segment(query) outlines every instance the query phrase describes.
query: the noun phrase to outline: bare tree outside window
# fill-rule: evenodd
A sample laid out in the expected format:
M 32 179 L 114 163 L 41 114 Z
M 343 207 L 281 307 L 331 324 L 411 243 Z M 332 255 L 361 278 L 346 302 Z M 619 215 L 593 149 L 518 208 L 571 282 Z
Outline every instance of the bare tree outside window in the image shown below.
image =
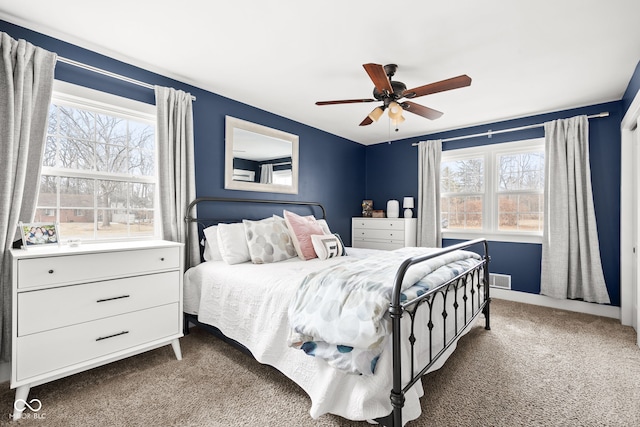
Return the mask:
M 544 158 L 544 153 L 538 152 L 531 152 L 498 156 L 498 228 L 502 231 L 542 231 L 543 221 Z
M 155 129 L 153 124 L 135 119 L 68 105 L 54 104 L 50 106 L 49 121 L 36 221 L 59 221 L 61 236 L 65 238 L 101 239 L 134 237 L 154 234 L 155 154 Z
M 441 166 L 441 226 L 443 230 L 456 231 L 481 231 L 491 233 L 519 233 L 542 234 L 544 220 L 544 178 L 545 160 L 543 139 L 538 139 L 490 145 L 468 149 L 453 150 L 443 155 Z
M 484 158 L 471 158 L 441 163 L 441 228 L 446 229 L 482 229 L 483 196 L 485 184 L 484 173 Z

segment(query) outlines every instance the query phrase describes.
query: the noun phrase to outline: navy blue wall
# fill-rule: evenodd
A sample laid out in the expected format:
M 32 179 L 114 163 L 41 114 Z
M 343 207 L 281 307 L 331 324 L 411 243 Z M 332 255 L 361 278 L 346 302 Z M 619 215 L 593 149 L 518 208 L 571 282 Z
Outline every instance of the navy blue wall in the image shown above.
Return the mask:
M 374 209 L 386 209 L 386 201 L 390 199 L 401 199 L 405 196 L 417 197 L 418 185 L 418 150 L 412 143 L 430 139 L 448 138 L 536 124 L 551 120 L 570 117 L 581 114 L 595 114 L 609 111 L 609 117 L 590 120 L 590 154 L 594 200 L 603 269 L 612 305 L 620 305 L 620 144 L 620 124 L 622 116 L 622 101 L 609 103 L 462 129 L 398 141 L 368 146 L 366 153 L 366 198 L 374 200 Z M 520 291 L 538 294 L 540 290 L 540 274 L 541 244 L 491 242 L 490 249 L 492 258 L 491 271 L 512 275 L 512 289 Z M 543 127 L 526 130 L 495 135 L 491 138 L 479 137 L 443 143 L 443 150 L 544 137 Z M 458 242 L 450 239 L 443 242 L 444 246 Z
M 353 142 L 201 89 L 139 68 L 7 22 L 0 20 L 0 31 L 5 32 L 15 39 L 23 39 L 66 58 L 71 59 L 141 81 L 151 84 L 173 87 L 190 93 L 198 98 L 193 105 L 197 196 L 212 196 L 285 200 L 317 201 L 324 204 L 327 209 L 327 219 L 332 230 L 341 234 L 345 241 L 350 241 L 351 229 L 350 217 L 360 215 L 360 205 L 365 189 L 365 147 Z M 294 134 L 299 135 L 299 193 L 295 195 L 247 192 L 224 190 L 224 128 L 225 114 Z M 56 79 L 118 95 L 151 104 L 155 103 L 154 91 L 58 62 L 55 75 Z

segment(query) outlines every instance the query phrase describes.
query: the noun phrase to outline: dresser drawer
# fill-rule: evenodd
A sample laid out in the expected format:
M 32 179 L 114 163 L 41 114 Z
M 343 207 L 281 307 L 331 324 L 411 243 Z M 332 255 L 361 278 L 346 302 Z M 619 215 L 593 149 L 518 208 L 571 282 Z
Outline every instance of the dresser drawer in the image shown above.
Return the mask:
M 167 337 L 180 334 L 179 321 L 181 315 L 179 302 L 144 310 L 49 331 L 17 338 L 16 343 L 16 355 L 17 381 L 54 371 L 58 369 L 71 367 L 76 364 L 94 359 Z
M 165 273 L 153 274 L 93 283 L 67 286 L 49 289 L 18 293 L 17 315 L 18 321 L 18 336 L 21 336 L 99 319 L 179 301 L 180 295 L 180 274 L 177 270 Z
M 392 219 L 367 219 L 363 220 L 359 219 L 353 219 L 352 224 L 353 228 L 358 229 L 376 229 L 395 230 L 393 229 L 401 230 L 405 230 L 405 221 L 400 219 L 396 220 Z
M 47 285 L 58 285 L 93 281 L 126 275 L 141 274 L 166 269 L 180 268 L 180 249 L 174 247 L 137 250 L 56 256 L 40 258 L 28 258 L 17 260 L 17 281 L 19 289 Z
M 369 239 L 398 240 L 401 244 L 404 240 L 404 230 L 393 230 L 371 229 L 356 229 L 353 231 L 354 235 L 354 239 L 362 238 Z

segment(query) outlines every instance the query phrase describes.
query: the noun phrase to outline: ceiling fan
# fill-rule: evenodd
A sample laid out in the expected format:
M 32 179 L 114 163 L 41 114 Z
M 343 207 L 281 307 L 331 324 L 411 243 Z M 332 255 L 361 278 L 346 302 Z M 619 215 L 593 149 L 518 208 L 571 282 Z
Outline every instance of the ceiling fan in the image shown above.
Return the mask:
M 468 75 L 463 75 L 417 87 L 408 90 L 405 84 L 399 81 L 392 80 L 398 66 L 394 64 L 384 65 L 369 63 L 363 66 L 374 84 L 373 95 L 374 99 L 357 99 L 326 101 L 318 101 L 315 105 L 327 105 L 357 103 L 382 101 L 383 105 L 376 107 L 359 125 L 366 126 L 378 120 L 386 109 L 390 110 L 388 114 L 397 131 L 397 125 L 405 120 L 401 113 L 404 110 L 432 120 L 442 117 L 443 113 L 434 109 L 420 105 L 408 100 L 399 101 L 403 98 L 411 99 L 426 95 L 469 86 L 472 80 Z

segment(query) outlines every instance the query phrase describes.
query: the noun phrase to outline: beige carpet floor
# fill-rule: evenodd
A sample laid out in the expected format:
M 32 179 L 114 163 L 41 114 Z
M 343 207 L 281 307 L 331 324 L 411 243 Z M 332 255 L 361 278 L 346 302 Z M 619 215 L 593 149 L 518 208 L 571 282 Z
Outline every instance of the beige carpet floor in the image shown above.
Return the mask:
M 442 369 L 423 377 L 425 395 L 422 400 L 423 415 L 407 426 L 640 426 L 640 349 L 635 345 L 636 335 L 632 328 L 622 326 L 616 320 L 494 299 L 492 306 L 492 331 L 484 331 L 481 320 L 460 342 L 458 348 Z M 301 389 L 273 368 L 261 365 L 248 356 L 203 331 L 195 329 L 190 335 L 182 339 L 183 361 L 176 361 L 169 346 L 33 388 L 30 396 L 43 402 L 37 418 L 9 421 L 14 395 L 8 383 L 0 384 L 0 424 L 23 426 L 359 426 L 369 426 L 363 422 L 351 422 L 328 414 L 314 421 L 308 414 L 310 401 Z

